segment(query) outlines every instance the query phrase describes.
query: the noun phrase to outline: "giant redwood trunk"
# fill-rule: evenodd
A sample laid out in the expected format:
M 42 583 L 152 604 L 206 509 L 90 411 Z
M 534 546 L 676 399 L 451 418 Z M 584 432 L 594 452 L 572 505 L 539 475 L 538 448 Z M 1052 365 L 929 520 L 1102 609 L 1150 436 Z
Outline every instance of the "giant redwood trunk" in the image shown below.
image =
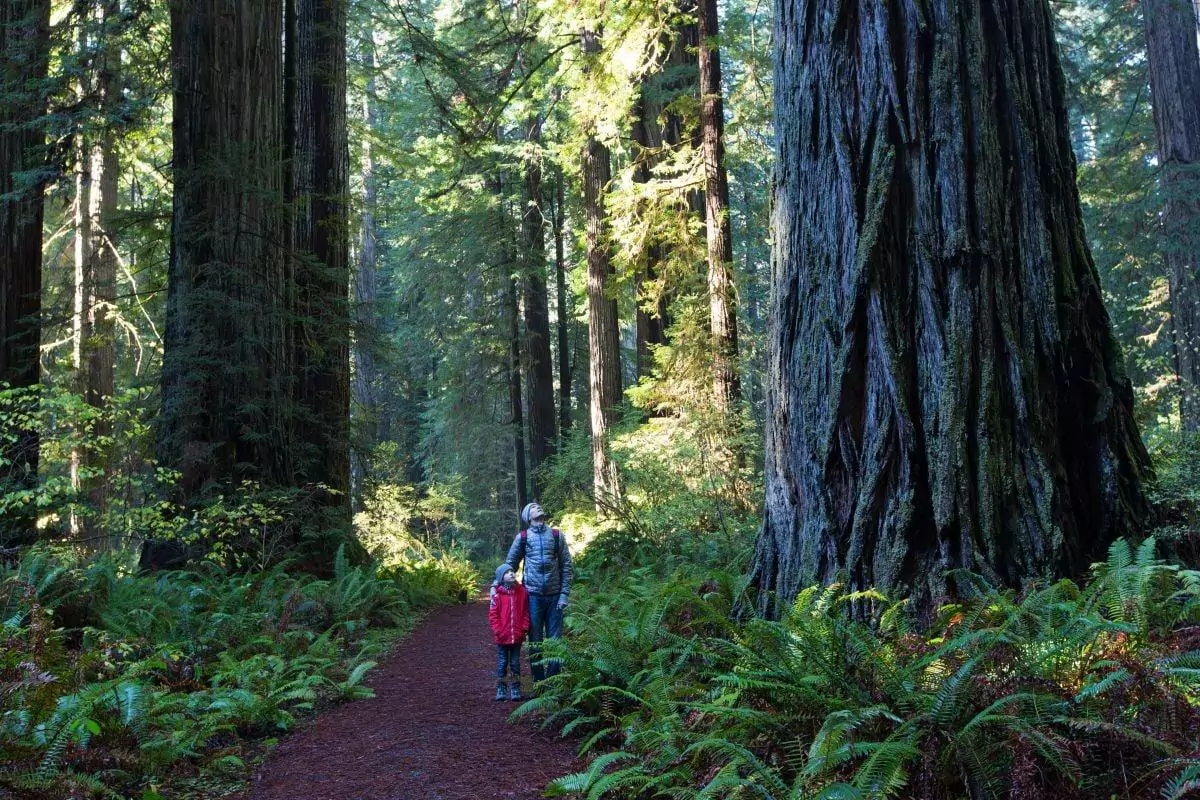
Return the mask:
M 293 263 L 295 331 L 293 341 L 297 387 L 298 478 L 336 490 L 325 495 L 327 502 L 349 511 L 349 294 L 348 167 L 346 103 L 346 0 L 294 0 L 294 46 L 289 56 L 290 122 L 293 213 Z
M 246 478 L 268 485 L 288 485 L 292 477 L 288 431 L 290 395 L 285 365 L 289 364 L 284 252 L 287 218 L 283 205 L 282 130 L 281 87 L 282 0 L 174 0 L 171 4 L 171 54 L 174 89 L 173 140 L 175 185 L 162 378 L 163 399 L 159 427 L 162 462 L 181 471 L 184 497 L 196 497 L 210 483 Z
M 540 495 L 538 468 L 554 453 L 556 433 L 553 377 L 554 369 L 550 346 L 550 328 L 546 274 L 545 220 L 542 211 L 542 180 L 541 165 L 536 151 L 541 139 L 541 120 L 535 116 L 527 121 L 526 140 L 534 154 L 527 156 L 524 168 L 524 207 L 522 213 L 523 264 L 522 269 L 523 303 L 527 364 L 529 451 L 533 495 Z
M 587 276 L 590 412 L 593 458 L 594 495 L 598 511 L 612 505 L 619 495 L 618 472 L 607 446 L 608 430 L 615 420 L 615 409 L 622 395 L 617 301 L 611 294 L 610 284 L 613 279 L 610 244 L 608 240 L 605 194 L 611 178 L 611 156 L 608 147 L 591 131 L 583 146 L 581 175 L 586 222 Z M 595 55 L 600 49 L 598 33 L 586 30 L 582 36 L 584 55 Z
M 1132 399 L 1084 235 L 1051 16 L 1047 0 L 933 0 L 919 5 L 879 1 L 782 0 L 776 18 L 777 171 L 773 290 L 768 345 L 765 515 L 753 567 L 763 612 L 778 613 L 808 584 L 843 580 L 853 589 L 872 587 L 909 598 L 922 613 L 957 588 L 946 570 L 960 566 L 1008 587 L 1085 570 L 1114 537 L 1136 531 L 1148 508 L 1140 485 L 1149 465 L 1132 416 Z
M 1163 245 L 1169 272 L 1176 364 L 1181 396 L 1181 420 L 1186 430 L 1200 430 L 1200 52 L 1196 39 L 1196 18 L 1191 0 L 1142 0 L 1141 7 L 1145 22 L 1151 88 L 1160 164 L 1160 190 L 1165 204 L 1161 216 Z
M 45 80 L 48 68 L 50 0 L 10 0 L 0 5 L 0 118 L 0 388 L 26 389 L 39 383 L 43 194 L 41 172 L 45 163 L 43 118 L 45 109 Z M 35 429 L 13 423 L 11 415 L 0 430 L 0 493 L 30 491 L 37 487 L 39 437 Z M 36 537 L 34 504 L 23 505 L 30 513 L 9 509 L 0 514 L 0 545 L 29 541 Z
M 735 295 L 733 277 L 733 252 L 728 181 L 725 165 L 724 126 L 720 55 L 717 40 L 719 25 L 717 0 L 698 0 L 700 105 L 701 144 L 705 179 L 705 208 L 707 251 L 707 279 L 710 308 L 710 331 L 712 336 L 714 401 L 719 410 L 729 412 L 741 397 L 737 362 L 738 350 Z

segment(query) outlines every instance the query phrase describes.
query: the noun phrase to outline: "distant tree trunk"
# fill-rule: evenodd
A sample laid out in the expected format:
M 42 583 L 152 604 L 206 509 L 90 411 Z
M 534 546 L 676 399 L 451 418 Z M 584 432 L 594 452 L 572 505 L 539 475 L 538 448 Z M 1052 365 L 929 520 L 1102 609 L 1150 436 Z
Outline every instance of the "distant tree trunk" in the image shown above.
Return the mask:
M 294 341 L 297 380 L 299 469 L 301 480 L 323 484 L 335 491 L 324 494 L 326 504 L 349 512 L 349 277 L 348 160 L 346 106 L 346 0 L 294 0 L 296 19 L 291 134 L 293 138 L 291 171 L 294 202 L 294 262 L 296 331 Z
M 525 447 L 523 406 L 521 374 L 521 343 L 519 319 L 520 315 L 517 284 L 510 276 L 507 294 L 507 314 L 509 321 L 510 348 L 508 366 L 511 423 L 513 431 L 515 489 L 518 507 L 523 508 L 529 501 L 528 476 Z
M 1162 217 L 1162 239 L 1169 272 L 1177 372 L 1181 394 L 1181 420 L 1186 431 L 1200 430 L 1200 50 L 1197 46 L 1196 16 L 1191 0 L 1142 0 L 1141 6 L 1145 21 L 1150 79 L 1161 172 L 1160 187 L 1164 202 Z
M 45 133 L 41 123 L 45 113 L 45 82 L 49 59 L 50 0 L 11 0 L 0 5 L 0 146 L 0 391 L 5 383 L 14 390 L 35 387 L 39 383 L 43 194 L 43 180 Z M 39 438 L 36 430 L 6 423 L 0 442 L 0 492 L 33 491 L 37 486 Z M 36 506 L 32 503 L 22 506 L 29 511 L 7 510 L 0 516 L 0 546 L 30 542 L 36 538 Z
M 542 211 L 542 181 L 541 166 L 537 154 L 532 154 L 525 160 L 524 181 L 525 206 L 522 213 L 524 313 L 526 351 L 528 355 L 529 449 L 533 495 L 540 496 L 540 489 L 537 470 L 553 454 L 555 447 L 555 412 L 553 378 L 554 367 L 550 349 L 550 330 L 546 275 L 545 220 Z M 541 122 L 536 116 L 527 121 L 526 141 L 532 151 L 540 144 Z
M 120 11 L 117 0 L 108 0 L 95 6 L 98 46 L 95 58 L 93 83 L 87 87 L 106 123 L 91 143 L 80 141 L 76 182 L 76 285 L 74 339 L 74 361 L 77 372 L 77 388 L 87 404 L 101 413 L 90 428 L 89 440 L 99 442 L 111 432 L 111 425 L 103 413 L 114 392 L 115 338 L 111 314 L 116 300 L 116 246 L 110 235 L 112 219 L 118 204 L 118 160 L 112 129 L 121 110 L 120 67 L 121 53 L 115 42 L 115 27 Z M 72 475 L 74 487 L 88 498 L 91 515 L 72 516 L 72 532 L 94 550 L 108 547 L 93 520 L 104 511 L 107 496 L 108 460 L 94 448 L 72 452 Z
M 572 316 L 566 282 L 566 267 L 564 230 L 565 182 L 562 172 L 558 170 L 556 175 L 553 226 L 555 249 L 556 299 L 557 311 L 557 336 L 559 391 L 559 425 L 560 435 L 565 436 L 572 424 L 571 402 L 573 369 L 571 348 L 569 341 L 569 323 Z
M 660 263 L 665 256 L 661 242 L 653 241 L 648 244 L 642 257 L 635 283 L 636 343 L 636 364 L 638 378 L 649 376 L 653 367 L 652 346 L 666 344 L 666 299 L 664 292 L 658 292 L 653 311 L 647 308 L 646 287 L 653 284 L 660 275 Z M 663 139 L 658 117 L 662 110 L 662 104 L 653 95 L 653 88 L 643 83 L 634 110 L 631 137 L 635 145 L 633 156 L 635 160 L 633 179 L 636 183 L 649 184 L 653 177 L 653 168 L 662 158 Z
M 586 218 L 588 325 L 590 380 L 590 415 L 593 453 L 594 487 L 597 509 L 602 512 L 617 499 L 620 493 L 617 468 L 608 451 L 606 439 L 622 394 L 617 301 L 610 295 L 609 284 L 612 274 L 610 246 L 607 235 L 607 216 L 605 196 L 611 177 L 611 159 L 609 149 L 596 136 L 594 131 L 589 131 L 583 148 L 581 177 Z M 584 30 L 582 37 L 585 56 L 593 56 L 600 51 L 599 33 Z
M 728 182 L 725 164 L 724 129 L 720 55 L 717 41 L 719 20 L 716 0 L 698 0 L 701 139 L 705 178 L 705 196 L 710 323 L 714 352 L 714 395 L 717 408 L 725 412 L 731 411 L 740 397 L 736 308 L 733 278 L 733 253 Z
M 281 0 L 174 0 L 171 4 L 171 40 L 174 92 L 173 141 L 175 185 L 162 375 L 163 405 L 159 423 L 162 463 L 180 470 L 183 497 L 196 498 L 210 483 L 251 477 L 269 486 L 289 485 L 292 479 L 287 372 L 288 363 L 285 252 L 287 221 L 281 201 L 283 194 L 281 92 L 281 53 L 283 9 Z
M 777 180 L 775 194 L 775 275 L 768 342 L 765 516 L 753 567 L 762 611 L 778 614 L 806 584 L 844 580 L 849 589 L 875 588 L 910 599 L 922 615 L 955 589 L 946 569 L 968 568 L 1005 587 L 1084 571 L 1117 535 L 1137 532 L 1148 508 L 1140 485 L 1150 466 L 1132 415 L 1132 398 L 1084 234 L 1051 15 L 1047 0 L 934 0 L 923 5 L 827 0 L 783 0 L 776 18 Z
M 374 102 L 376 87 L 375 71 L 376 63 L 373 30 L 368 27 L 363 40 L 363 62 L 368 75 L 362 108 L 365 127 L 362 146 L 361 167 L 363 208 L 361 217 L 358 268 L 355 277 L 356 323 L 357 335 L 353 354 L 355 367 L 353 388 L 356 408 L 365 422 L 366 445 L 372 446 L 382 441 L 376 392 L 377 370 L 374 348 L 378 332 L 377 295 L 377 228 L 375 216 L 377 193 L 371 138 L 378 125 Z M 361 496 L 368 453 L 358 452 L 353 459 L 352 486 L 356 498 Z

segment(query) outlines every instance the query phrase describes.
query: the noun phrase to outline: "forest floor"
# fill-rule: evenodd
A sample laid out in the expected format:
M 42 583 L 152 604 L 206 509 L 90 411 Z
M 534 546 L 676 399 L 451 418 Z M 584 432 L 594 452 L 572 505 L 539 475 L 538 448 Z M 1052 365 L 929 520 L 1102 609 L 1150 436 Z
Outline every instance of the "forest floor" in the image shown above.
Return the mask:
M 493 701 L 496 655 L 488 625 L 485 604 L 443 607 L 430 614 L 366 680 L 377 696 L 343 705 L 318 716 L 281 742 L 256 772 L 244 800 L 478 800 L 482 798 L 536 800 L 550 779 L 581 769 L 571 743 L 526 721 L 511 725 L 505 720 L 518 703 Z M 524 652 L 522 669 L 527 689 L 529 680 L 527 656 Z

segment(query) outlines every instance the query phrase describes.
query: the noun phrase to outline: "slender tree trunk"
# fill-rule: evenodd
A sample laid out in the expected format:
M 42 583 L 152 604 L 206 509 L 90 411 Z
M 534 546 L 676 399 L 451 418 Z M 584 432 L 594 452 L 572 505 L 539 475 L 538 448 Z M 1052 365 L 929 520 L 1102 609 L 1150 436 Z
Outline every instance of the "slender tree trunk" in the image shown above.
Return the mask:
M 1200 50 L 1197 46 L 1197 23 L 1191 0 L 1142 0 L 1141 6 L 1145 21 L 1148 59 L 1160 166 L 1160 188 L 1163 198 L 1162 237 L 1169 274 L 1177 372 L 1181 396 L 1180 420 L 1187 431 L 1200 430 Z
M 335 490 L 324 495 L 326 503 L 349 515 L 349 268 L 348 167 L 346 104 L 346 0 L 294 0 L 296 23 L 293 116 L 290 123 L 293 140 L 291 172 L 294 201 L 294 267 L 297 329 L 294 340 L 298 396 L 298 437 L 300 478 Z
M 529 451 L 533 495 L 540 495 L 538 470 L 555 449 L 555 414 L 553 376 L 554 369 L 550 348 L 550 330 L 546 275 L 545 220 L 542 211 L 542 181 L 541 166 L 537 155 L 530 155 L 525 161 L 524 184 L 525 204 L 522 216 L 522 228 L 524 261 L 522 275 L 524 294 L 525 345 L 528 356 L 529 436 Z M 540 145 L 541 121 L 535 116 L 527 122 L 526 141 L 532 153 Z
M 522 508 L 529 502 L 528 477 L 525 446 L 521 372 L 521 341 L 519 320 L 520 316 L 517 284 L 510 276 L 507 294 L 507 309 L 509 321 L 510 347 L 508 369 L 511 423 L 513 431 L 515 490 L 518 508 Z
M 85 344 L 91 334 L 87 318 L 87 308 L 89 291 L 88 278 L 92 240 L 90 229 L 91 182 L 89 144 L 80 125 L 74 136 L 73 156 L 74 194 L 72 205 L 73 227 L 73 268 L 72 365 L 74 372 L 74 390 L 81 395 L 86 391 L 87 372 L 84 360 Z M 84 451 L 77 443 L 70 451 L 69 472 L 72 490 L 78 494 L 82 492 L 81 474 L 84 470 Z M 89 21 L 85 14 L 79 23 L 76 57 L 83 58 L 88 49 L 87 32 Z M 73 507 L 69 515 L 69 529 L 73 540 L 80 541 L 83 537 L 83 516 Z M 76 95 L 82 105 L 92 89 L 84 72 L 76 83 Z
M 0 390 L 36 388 L 40 380 L 39 359 L 41 296 L 41 251 L 44 204 L 41 173 L 45 163 L 45 132 L 41 124 L 45 113 L 44 83 L 49 63 L 49 0 L 11 0 L 0 5 L 0 112 Z M 6 422 L 0 441 L 0 493 L 36 490 L 37 484 L 39 439 L 36 429 Z M 33 541 L 36 537 L 36 505 L 31 503 L 0 513 L 0 546 Z
M 620 490 L 616 465 L 607 449 L 608 430 L 615 420 L 615 409 L 622 397 L 618 317 L 617 302 L 608 289 L 612 274 L 610 245 L 608 241 L 605 195 L 611 176 L 611 156 L 608 148 L 590 131 L 583 146 L 581 175 L 586 218 L 588 329 L 590 377 L 590 415 L 593 453 L 594 487 L 597 509 L 602 512 L 619 498 Z M 582 36 L 585 56 L 593 56 L 600 51 L 599 33 L 585 30 Z
M 571 400 L 572 394 L 573 359 L 569 339 L 569 327 L 572 316 L 567 287 L 564 226 L 565 200 L 565 178 L 559 169 L 556 176 L 553 226 L 554 230 L 557 320 L 557 345 L 559 388 L 559 425 L 560 435 L 565 436 L 572 424 Z
M 185 498 L 196 498 L 212 483 L 251 477 L 267 485 L 289 485 L 292 478 L 286 366 L 288 362 L 284 243 L 288 226 L 283 207 L 282 116 L 278 86 L 282 86 L 281 55 L 283 8 L 280 0 L 173 0 L 171 7 L 172 70 L 174 86 L 173 142 L 175 186 L 162 376 L 163 406 L 159 421 L 161 461 L 181 471 L 180 488 Z
M 872 1 L 848 5 L 835 0 L 783 0 L 776 17 L 777 176 L 775 195 L 775 265 L 768 346 L 765 516 L 753 567 L 762 610 L 779 614 L 806 584 L 844 580 L 849 589 L 875 587 L 910 600 L 924 614 L 956 588 L 947 569 L 968 568 L 1006 587 L 1084 572 L 1116 536 L 1136 532 L 1148 509 L 1140 484 L 1150 467 L 1132 415 L 1132 398 L 1084 234 L 1065 110 L 1063 83 L 1047 0 L 933 0 L 920 6 Z
M 358 268 L 355 276 L 356 322 L 357 335 L 353 354 L 355 367 L 353 388 L 356 410 L 364 419 L 365 452 L 358 452 L 353 460 L 352 485 L 356 499 L 361 496 L 369 448 L 382 441 L 376 392 L 377 370 L 374 348 L 378 332 L 377 293 L 377 231 L 376 218 L 377 190 L 371 139 L 378 125 L 374 102 L 376 87 L 375 71 L 376 65 L 373 30 L 368 28 L 363 39 L 363 62 L 368 74 L 362 108 L 365 127 L 361 154 L 362 201 L 363 207 L 360 225 Z
M 98 412 L 89 429 L 89 447 L 72 451 L 71 472 L 74 489 L 87 496 L 90 514 L 71 516 L 72 533 L 94 550 L 105 549 L 108 543 L 102 539 L 95 520 L 105 509 L 109 474 L 108 459 L 96 447 L 112 430 L 104 411 L 114 391 L 115 339 L 111 315 L 116 299 L 116 248 L 110 236 L 111 222 L 118 205 L 118 161 L 112 129 L 121 107 L 120 72 L 120 50 L 116 40 L 115 27 L 120 10 L 117 0 L 108 0 L 95 6 L 97 43 L 92 80 L 81 85 L 81 96 L 93 96 L 106 123 L 90 143 L 80 134 L 76 170 L 74 359 L 77 389 L 86 403 Z M 87 46 L 83 32 L 87 26 L 81 26 L 80 48 Z
M 724 129 L 720 55 L 718 46 L 719 20 L 716 0 L 698 0 L 701 139 L 705 178 L 705 197 L 710 325 L 714 351 L 714 395 L 717 408 L 724 412 L 731 411 L 740 397 L 737 357 L 738 347 L 735 296 L 733 277 L 733 254 L 728 181 L 725 165 Z

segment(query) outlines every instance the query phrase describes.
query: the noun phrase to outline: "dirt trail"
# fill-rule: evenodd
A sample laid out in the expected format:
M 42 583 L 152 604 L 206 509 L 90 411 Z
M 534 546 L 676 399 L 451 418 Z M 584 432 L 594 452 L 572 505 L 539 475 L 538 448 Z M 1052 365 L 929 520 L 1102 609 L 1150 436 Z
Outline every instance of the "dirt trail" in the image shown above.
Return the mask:
M 571 743 L 537 730 L 532 724 L 507 724 L 506 717 L 519 703 L 493 701 L 495 657 L 483 603 L 439 609 L 428 617 L 367 680 L 377 697 L 340 706 L 322 715 L 282 741 L 256 774 L 246 800 L 480 800 L 484 798 L 536 800 L 550 779 L 580 769 Z M 527 657 L 523 654 L 525 681 L 529 684 Z

